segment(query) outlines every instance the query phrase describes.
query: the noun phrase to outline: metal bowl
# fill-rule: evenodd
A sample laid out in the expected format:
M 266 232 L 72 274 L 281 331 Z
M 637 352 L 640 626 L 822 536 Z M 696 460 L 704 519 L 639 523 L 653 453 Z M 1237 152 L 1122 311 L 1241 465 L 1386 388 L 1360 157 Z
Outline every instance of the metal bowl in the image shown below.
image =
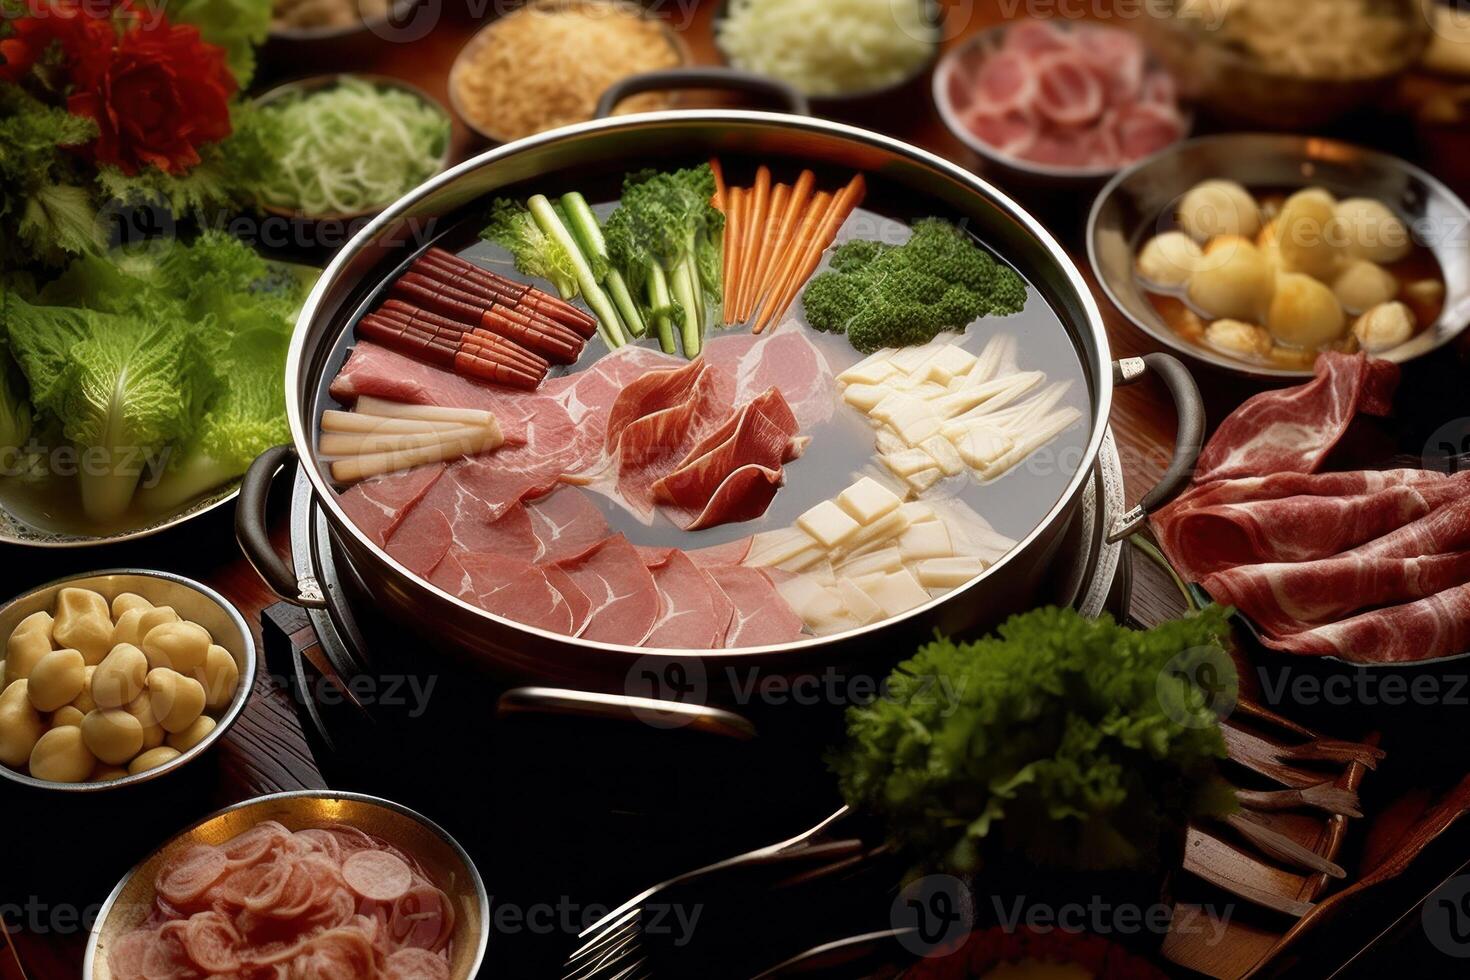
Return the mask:
M 199 844 L 222 844 L 263 821 L 275 820 L 293 831 L 345 823 L 386 840 L 415 857 L 454 903 L 456 915 L 451 944 L 451 976 L 459 980 L 476 975 L 488 945 L 489 900 L 481 877 L 465 850 L 441 827 L 405 806 L 367 795 L 326 790 L 309 790 L 269 795 L 246 801 L 216 812 L 182 831 L 128 872 L 104 902 L 91 929 L 82 975 L 89 980 L 113 980 L 107 958 L 108 944 L 142 923 L 153 909 L 155 875 L 168 858 L 181 850 Z
M 949 92 L 949 81 L 959 63 L 974 48 L 986 48 L 987 56 L 1000 48 L 1010 25 L 1001 25 L 978 33 L 971 39 L 949 51 L 941 60 L 933 75 L 932 96 L 941 118 L 950 133 L 984 161 L 985 168 L 1021 184 L 1071 190 L 1095 189 L 1123 168 L 1119 166 L 1071 167 L 1041 164 L 1005 153 L 979 139 L 964 125 L 952 103 Z M 1181 104 L 1180 111 L 1186 139 L 1194 126 L 1194 113 Z M 1151 53 L 1147 62 L 1150 67 L 1167 67 Z M 1072 30 L 1071 22 L 1059 22 L 1063 29 Z
M 820 94 L 804 93 L 820 115 L 842 117 L 857 111 L 866 116 L 866 110 L 887 106 L 933 68 L 939 56 L 940 38 L 945 16 L 943 6 L 936 0 L 909 0 L 919 4 L 926 21 L 935 28 L 935 38 L 930 54 L 907 75 L 895 81 L 861 90 L 832 94 Z M 720 42 L 719 24 L 726 18 L 731 0 L 722 0 L 713 20 L 715 47 L 726 64 L 740 70 L 747 70 L 731 58 Z M 892 0 L 895 4 L 904 0 Z
M 507 137 L 479 124 L 465 108 L 459 96 L 459 79 L 468 70 L 469 58 L 482 47 L 493 42 L 499 21 L 495 19 L 476 32 L 458 53 L 450 69 L 447 86 L 450 103 L 456 115 L 470 130 L 492 145 L 499 145 L 509 141 Z M 665 37 L 677 60 L 672 70 L 688 65 L 692 60 L 691 53 L 682 39 L 667 22 L 649 13 L 642 7 L 627 0 L 541 0 L 541 6 L 574 6 L 590 4 L 621 8 L 659 24 Z
M 1340 142 L 1310 137 L 1249 134 L 1206 137 L 1183 143 L 1120 173 L 1103 189 L 1092 208 L 1087 231 L 1088 252 L 1093 270 L 1109 300 L 1133 323 L 1165 346 L 1196 360 L 1239 375 L 1278 381 L 1311 377 L 1311 370 L 1276 368 L 1238 360 L 1186 340 L 1174 332 L 1152 306 L 1134 271 L 1137 251 L 1146 236 L 1159 229 L 1157 223 L 1197 182 L 1217 178 L 1232 179 L 1251 189 L 1283 190 L 1318 185 L 1340 196 L 1364 196 L 1379 199 L 1404 218 L 1415 240 L 1435 254 L 1447 289 L 1440 319 L 1400 346 L 1376 355 L 1402 364 L 1448 344 L 1470 324 L 1470 265 L 1465 262 L 1465 236 L 1470 227 L 1470 209 L 1451 189 L 1421 169 L 1395 157 Z
M 232 502 L 238 494 L 240 481 L 236 479 L 223 488 L 203 497 L 182 511 L 155 519 L 150 523 L 109 533 L 89 534 L 49 529 L 26 522 L 0 505 L 0 543 L 46 548 L 83 548 L 102 545 L 111 545 L 137 540 L 161 533 Z
M 253 100 L 253 104 L 257 109 L 292 95 L 330 88 L 349 78 L 365 81 L 377 87 L 398 89 L 409 94 L 435 110 L 449 127 L 453 123 L 449 113 L 437 100 L 415 85 L 391 76 L 353 72 L 322 74 L 285 83 L 268 90 Z M 387 201 L 359 210 L 350 212 L 306 213 L 296 209 L 262 202 L 258 204 L 265 212 L 282 217 L 310 222 L 327 221 L 347 222 L 371 216 L 381 211 L 393 202 Z M 429 179 L 443 172 L 449 165 L 452 154 L 452 139 L 446 138 L 445 145 L 434 170 L 424 178 Z
M 0 776 L 13 782 L 44 790 L 75 793 L 101 793 L 153 780 L 186 765 L 209 750 L 235 722 L 245 706 L 255 682 L 257 659 L 256 647 L 248 625 L 238 611 L 222 595 L 196 581 L 167 572 L 135 569 L 115 569 L 67 577 L 47 584 L 19 596 L 0 607 L 0 636 L 8 637 L 22 619 L 35 612 L 53 610 L 59 590 L 69 587 L 92 589 L 109 600 L 126 591 L 137 594 L 157 605 L 171 605 L 184 620 L 195 622 L 209 631 L 215 643 L 225 648 L 235 660 L 240 676 L 233 699 L 216 719 L 216 726 L 196 745 L 164 765 L 137 774 L 104 782 L 62 783 L 38 779 L 0 764 Z
M 1400 76 L 1419 61 L 1433 35 L 1424 0 L 1381 0 L 1376 7 L 1393 11 L 1407 29 L 1409 39 L 1395 64 L 1380 74 L 1347 78 L 1311 78 L 1273 70 L 1255 59 L 1214 40 L 1214 32 L 1188 17 L 1166 13 L 1139 18 L 1153 46 L 1187 86 L 1187 94 L 1222 119 L 1275 130 L 1311 129 L 1331 122 L 1385 95 Z M 1203 5 L 1219 10 L 1221 3 Z

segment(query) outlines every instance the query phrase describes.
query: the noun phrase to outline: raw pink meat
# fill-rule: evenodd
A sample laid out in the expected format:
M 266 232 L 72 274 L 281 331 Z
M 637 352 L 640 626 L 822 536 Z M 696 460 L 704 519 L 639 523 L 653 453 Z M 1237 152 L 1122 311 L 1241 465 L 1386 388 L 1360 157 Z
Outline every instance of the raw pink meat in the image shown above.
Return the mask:
M 705 571 L 699 568 L 681 551 L 669 549 L 661 562 L 649 567 L 661 601 L 659 614 L 642 645 L 649 647 L 675 649 L 710 649 L 719 646 L 726 633 L 731 609 L 725 601 L 723 593 Z M 722 611 L 724 616 L 722 621 L 717 614 Z
M 387 545 L 387 553 L 410 571 L 421 577 L 427 577 L 436 568 L 453 545 L 454 529 L 443 512 L 434 508 L 418 508 L 414 512 L 410 521 L 405 522 L 407 533 L 395 536 Z
M 1263 392 L 1246 401 L 1222 423 L 1200 456 L 1194 482 L 1207 483 L 1216 480 L 1287 472 L 1310 473 L 1317 470 L 1359 412 L 1382 415 L 1388 411 L 1400 372 L 1392 362 L 1369 359 L 1365 354 L 1350 355 L 1327 352 L 1318 357 L 1314 381 L 1293 388 Z
M 589 619 L 581 634 L 584 639 L 633 646 L 641 644 L 657 618 L 661 599 L 652 577 L 633 545 L 620 533 L 603 541 L 582 555 L 556 563 L 590 601 Z
M 652 486 L 686 457 L 690 448 L 730 413 L 734 379 L 726 372 L 697 360 L 698 371 L 685 401 L 638 418 L 626 425 L 617 448 L 617 492 L 627 508 L 645 521 L 651 519 L 655 506 Z
M 571 619 L 568 635 L 579 636 L 587 624 L 591 613 L 591 600 L 562 568 L 555 564 L 546 564 L 541 567 L 551 585 L 562 597 L 569 607 Z
M 792 642 L 802 637 L 804 623 L 781 597 L 763 570 L 741 566 L 715 566 L 705 569 L 733 606 L 733 614 L 722 647 L 731 648 L 759 646 Z
M 804 329 L 792 321 L 759 337 L 721 337 L 706 345 L 704 357 L 714 366 L 725 366 L 733 371 L 736 381 L 733 403 L 737 409 L 772 388 L 778 389 L 802 429 L 813 429 L 833 418 L 837 403 L 834 393 L 833 373 L 823 354 L 812 344 Z
M 1033 56 L 1039 56 L 1054 52 L 1074 50 L 1077 46 L 1077 42 L 1069 32 L 1060 29 L 1052 23 L 1044 19 L 1032 18 L 1018 21 L 1006 31 L 1004 47 Z
M 608 526 L 603 516 L 584 491 L 573 487 L 563 487 L 544 497 L 526 503 L 535 537 L 539 540 L 540 552 L 536 559 L 540 563 L 553 562 L 581 554 L 608 536 Z
M 752 537 L 745 537 L 732 542 L 686 551 L 687 556 L 698 565 L 706 568 L 719 565 L 737 565 L 743 562 L 748 554 L 753 541 Z
M 629 383 L 617 396 L 608 412 L 606 427 L 606 448 L 611 452 L 619 443 L 626 428 L 631 424 L 644 418 L 659 414 L 687 403 L 708 366 L 701 358 L 681 367 L 664 370 L 651 371 Z
M 1093 71 L 1103 86 L 1105 104 L 1112 106 L 1120 106 L 1132 104 L 1140 100 L 1145 76 L 1146 54 L 1142 44 L 1136 36 L 1126 31 L 1094 30 L 1087 32 L 1086 41 L 1077 46 L 1085 62 Z
M 1037 95 L 1038 78 L 1035 67 L 1029 57 L 1015 50 L 1000 50 L 987 59 L 973 78 L 974 96 L 978 104 L 995 113 L 1024 109 L 1032 104 Z
M 1002 113 L 995 113 L 987 106 L 978 106 L 964 118 L 966 127 L 980 140 L 1007 155 L 1025 157 L 1036 144 L 1041 129 L 1036 119 L 1029 109 L 1012 109 Z
M 1337 656 L 1353 662 L 1388 663 L 1426 660 L 1461 653 L 1470 648 L 1470 584 L 1463 584 L 1421 600 L 1364 613 L 1345 620 L 1277 638 L 1265 637 L 1266 645 L 1293 653 Z
M 1137 160 L 1154 154 L 1178 141 L 1184 134 L 1184 124 L 1175 110 L 1166 106 L 1148 103 L 1118 107 L 1109 118 L 1108 131 L 1117 146 L 1120 157 L 1125 160 Z
M 445 466 L 442 462 L 400 473 L 396 473 L 370 479 L 355 485 L 339 496 L 339 503 L 350 520 L 379 546 L 384 545 L 408 512 L 429 490 L 444 471 Z
M 461 461 L 450 466 L 431 491 L 415 506 L 388 543 L 388 552 L 396 557 L 401 549 L 423 549 L 420 540 L 442 534 L 441 527 L 447 526 L 451 536 L 444 549 L 451 547 L 463 551 L 503 555 L 530 563 L 538 559 L 541 548 L 526 508 L 516 500 L 505 501 L 504 476 L 495 456 Z
M 502 555 L 481 554 L 452 549 L 430 576 L 431 583 L 448 593 L 493 614 L 533 627 L 569 635 L 573 626 L 573 608 L 538 566 Z
M 1084 127 L 1098 119 L 1105 105 L 1104 89 L 1097 76 L 1080 63 L 1073 52 L 1059 52 L 1039 58 L 1036 65 L 1037 87 L 1034 108 L 1042 116 L 1060 126 Z

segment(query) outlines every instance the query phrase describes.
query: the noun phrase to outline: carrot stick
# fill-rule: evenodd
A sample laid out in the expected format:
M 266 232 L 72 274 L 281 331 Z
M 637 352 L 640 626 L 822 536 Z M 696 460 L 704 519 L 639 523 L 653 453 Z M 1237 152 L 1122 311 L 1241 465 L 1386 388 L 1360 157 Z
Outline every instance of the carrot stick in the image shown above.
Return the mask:
M 734 301 L 731 311 L 735 313 L 737 322 L 751 288 L 756 265 L 760 255 L 760 241 L 767 218 L 771 177 L 769 168 L 763 165 L 758 168 L 754 187 L 746 193 L 747 211 L 742 229 L 742 265 L 732 296 L 726 297 Z
M 816 233 L 808 243 L 801 261 L 793 269 L 793 274 L 786 279 L 774 305 L 763 312 L 762 322 L 757 326 L 757 333 L 770 321 L 781 317 L 795 300 L 797 294 L 816 270 L 826 249 L 833 243 L 842 225 L 866 195 L 866 183 L 862 174 L 856 174 L 849 183 L 836 197 L 827 211 Z
M 747 215 L 747 191 L 738 187 L 729 187 L 726 193 L 727 209 L 724 241 L 726 258 L 729 267 L 724 284 L 724 321 L 727 325 L 733 323 L 734 307 L 731 298 L 741 279 L 745 257 L 742 248 L 744 241 L 744 231 Z
M 776 281 L 794 244 L 815 185 L 815 174 L 810 170 L 804 170 L 799 176 L 792 190 L 773 246 L 770 250 L 770 259 L 762 273 L 756 296 L 752 305 L 752 313 L 777 285 Z
M 811 243 L 815 238 L 834 197 L 829 192 L 821 191 L 813 196 L 802 218 L 800 227 L 789 250 L 783 255 L 771 290 L 754 327 L 754 332 L 761 333 L 773 317 L 775 304 L 784 293 L 787 281 L 794 277 Z
M 743 300 L 737 314 L 737 320 L 742 323 L 748 320 L 765 291 L 764 284 L 772 265 L 776 242 L 792 190 L 791 184 L 780 183 L 773 188 L 766 218 L 762 224 L 757 244 L 758 258 L 753 276 L 749 277 Z
M 724 210 L 724 204 L 726 189 L 725 181 L 721 163 L 717 157 L 711 157 L 709 163 L 714 179 L 715 191 L 711 201 L 712 206 L 719 210 Z

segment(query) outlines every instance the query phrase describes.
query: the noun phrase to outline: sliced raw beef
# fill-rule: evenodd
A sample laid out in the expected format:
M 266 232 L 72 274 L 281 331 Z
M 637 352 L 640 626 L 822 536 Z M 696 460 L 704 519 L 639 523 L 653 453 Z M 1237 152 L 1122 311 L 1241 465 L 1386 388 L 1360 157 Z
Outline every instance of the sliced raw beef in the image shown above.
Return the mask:
M 556 563 L 590 601 L 589 618 L 580 636 L 589 640 L 632 646 L 641 644 L 657 618 L 660 608 L 659 593 L 652 576 L 631 543 L 619 533 L 603 541 L 582 555 Z
M 1237 502 L 1187 506 L 1160 528 L 1169 553 L 1181 556 L 1175 568 L 1190 580 L 1237 565 L 1305 561 L 1325 558 L 1379 538 L 1434 511 L 1456 495 L 1470 491 L 1470 474 L 1413 485 L 1401 484 L 1362 494 L 1271 496 Z
M 1151 156 L 1180 140 L 1184 134 L 1184 124 L 1177 111 L 1167 106 L 1150 103 L 1141 103 L 1117 108 L 1110 114 L 1108 129 L 1113 140 L 1120 160 L 1131 161 Z
M 427 493 L 445 470 L 445 463 L 436 463 L 400 473 L 391 474 L 366 480 L 355 485 L 339 496 L 339 503 L 350 520 L 379 546 L 384 545 L 413 506 Z
M 833 373 L 825 357 L 812 343 L 803 328 L 793 322 L 755 339 L 756 343 L 748 342 L 753 335 L 719 338 L 706 345 L 704 356 L 713 366 L 725 366 L 733 370 L 736 382 L 733 404 L 737 409 L 773 387 L 779 390 L 802 429 L 812 429 L 832 419 L 838 402 L 834 394 Z
M 729 648 L 761 646 L 795 641 L 803 635 L 804 623 L 777 591 L 770 579 L 763 570 L 741 566 L 714 566 L 707 569 L 709 575 L 720 588 L 733 606 L 733 614 L 722 646 Z
M 964 117 L 966 126 L 977 138 L 1002 153 L 1010 156 L 1025 157 L 1036 144 L 1040 133 L 1040 126 L 1034 114 L 1028 109 L 1012 109 L 998 113 L 988 106 L 982 105 L 974 108 Z
M 1036 62 L 1037 84 L 1033 107 L 1042 116 L 1060 126 L 1073 127 L 1085 127 L 1100 118 L 1106 103 L 1104 87 L 1095 73 L 1091 71 L 1071 52 L 1060 52 L 1039 57 Z
M 1470 496 L 1461 496 L 1422 517 L 1372 541 L 1363 544 L 1345 554 L 1369 559 L 1378 558 L 1406 558 L 1421 555 L 1438 555 L 1470 549 Z
M 1230 605 L 1250 617 L 1260 630 L 1279 638 L 1308 628 L 1338 621 L 1361 610 L 1425 598 L 1470 581 L 1470 551 L 1451 554 L 1371 560 L 1360 556 L 1346 555 L 1316 561 L 1244 566 L 1205 577 L 1201 584 L 1217 602 Z
M 1028 108 L 1036 98 L 1038 79 L 1032 60 L 1026 55 L 1014 50 L 1000 50 L 984 61 L 972 81 L 973 98 L 988 110 L 997 113 Z
M 609 411 L 606 426 L 606 448 L 610 452 L 618 445 L 626 428 L 635 421 L 664 412 L 688 402 L 698 382 L 708 367 L 707 361 L 700 359 L 678 368 L 648 372 L 630 383 L 618 394 Z
M 387 553 L 412 573 L 427 578 L 440 563 L 453 545 L 454 530 L 445 514 L 436 508 L 417 508 L 410 521 L 405 522 L 409 533 L 394 536 L 387 544 Z
M 683 552 L 673 549 L 665 553 L 662 561 L 649 567 L 661 600 L 659 614 L 643 644 L 648 647 L 685 650 L 710 649 L 720 646 L 726 634 L 733 609 L 723 592 L 704 570 L 695 565 Z
M 562 568 L 554 564 L 541 565 L 541 567 L 551 585 L 559 592 L 568 605 L 571 613 L 571 624 L 567 635 L 579 636 L 589 620 L 591 612 L 591 600 Z
M 1136 103 L 1141 97 L 1146 71 L 1146 51 L 1136 35 L 1122 31 L 1097 30 L 1089 32 L 1085 42 L 1077 46 L 1085 64 L 1095 73 L 1103 86 L 1106 105 L 1119 107 Z
M 687 531 L 754 519 L 764 513 L 783 481 L 782 464 L 797 455 L 797 422 L 778 390 L 771 389 L 747 405 L 695 445 L 678 467 L 651 487 L 654 499 L 677 510 L 676 523 Z
M 1366 357 L 1328 352 L 1318 356 L 1314 381 L 1293 388 L 1263 392 L 1246 401 L 1222 423 L 1200 456 L 1194 482 L 1205 483 L 1217 480 L 1285 472 L 1315 473 L 1358 414 L 1382 415 L 1387 413 L 1400 372 L 1394 363 Z
M 535 535 L 540 545 L 540 552 L 536 560 L 541 563 L 554 562 L 580 555 L 609 535 L 608 525 L 602 514 L 584 491 L 573 487 L 564 487 L 547 496 L 528 502 L 526 506 Z
M 451 530 L 449 546 L 461 551 L 504 556 L 526 562 L 535 562 L 540 555 L 541 547 L 526 508 L 515 499 L 506 500 L 505 475 L 498 467 L 496 457 L 463 460 L 450 466 L 436 484 L 410 512 L 388 543 L 388 552 L 398 558 L 399 549 L 421 549 L 420 540 L 437 534 L 442 524 Z
M 729 415 L 732 409 L 733 378 L 722 370 L 697 361 L 700 369 L 685 401 L 634 420 L 625 427 L 617 447 L 618 456 L 616 490 L 625 506 L 642 520 L 651 521 L 656 508 L 652 487 L 686 457 L 691 447 Z
M 1460 585 L 1425 599 L 1369 612 L 1338 622 L 1278 638 L 1267 638 L 1265 642 L 1273 648 L 1296 653 L 1337 656 L 1353 662 L 1388 663 L 1420 661 L 1461 653 L 1470 648 L 1470 585 Z
M 499 555 L 490 555 L 451 550 L 430 577 L 430 582 L 444 591 L 493 614 L 531 627 L 569 635 L 573 627 L 573 610 L 559 590 L 554 587 L 544 571 L 531 563 Z

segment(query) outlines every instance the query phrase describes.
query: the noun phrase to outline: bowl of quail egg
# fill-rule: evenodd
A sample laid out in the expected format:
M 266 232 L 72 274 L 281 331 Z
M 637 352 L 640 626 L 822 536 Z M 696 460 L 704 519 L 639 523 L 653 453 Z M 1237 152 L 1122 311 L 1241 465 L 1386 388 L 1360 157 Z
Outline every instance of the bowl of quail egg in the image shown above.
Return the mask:
M 225 598 L 202 584 L 168 572 L 119 569 L 74 576 L 30 590 L 0 607 L 0 778 L 42 790 L 84 792 L 112 790 L 156 779 L 193 762 L 223 736 L 243 710 L 253 683 L 257 660 L 252 636 L 242 616 Z
M 1120 173 L 1100 193 L 1090 215 L 1087 237 L 1090 262 L 1105 293 L 1124 316 L 1160 342 L 1194 360 L 1231 373 L 1283 382 L 1310 376 L 1322 351 L 1357 352 L 1404 363 L 1449 343 L 1470 324 L 1470 209 L 1452 190 L 1420 168 L 1390 155 L 1336 141 L 1298 136 L 1241 134 L 1199 138 L 1173 147 Z

